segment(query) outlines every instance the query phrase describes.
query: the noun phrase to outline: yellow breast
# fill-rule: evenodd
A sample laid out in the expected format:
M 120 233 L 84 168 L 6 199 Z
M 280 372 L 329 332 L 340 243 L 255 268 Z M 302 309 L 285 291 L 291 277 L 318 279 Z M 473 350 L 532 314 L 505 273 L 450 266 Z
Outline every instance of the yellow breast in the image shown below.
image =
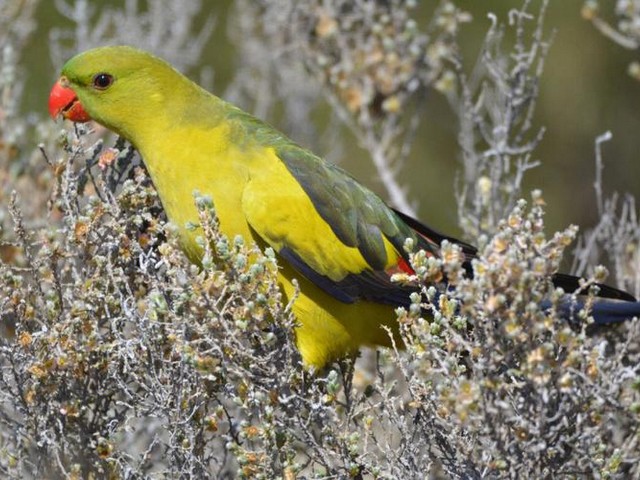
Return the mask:
M 248 184 L 254 180 L 261 189 L 273 188 L 273 195 L 283 195 L 282 202 L 292 201 L 298 194 L 293 192 L 301 187 L 272 152 L 243 149 L 229 142 L 227 126 L 222 125 L 205 131 L 192 128 L 173 128 L 172 133 L 148 143 L 153 149 L 140 149 L 170 221 L 180 229 L 186 253 L 194 260 L 202 255 L 194 239 L 202 232 L 186 230 L 185 224 L 199 220 L 193 196 L 195 191 L 212 197 L 222 232 L 231 238 L 240 234 L 249 242 L 254 236 L 242 208 L 243 197 Z M 306 365 L 321 368 L 329 362 L 356 350 L 363 344 L 389 345 L 389 338 L 382 325 L 393 328 L 395 316 L 391 307 L 367 302 L 346 305 L 325 293 L 281 261 L 279 281 L 286 298 L 293 298 L 295 291 L 292 280 L 297 277 L 301 290 L 292 308 L 300 325 L 296 329 L 296 342 Z M 269 223 L 273 235 L 296 234 L 302 248 L 318 248 L 320 262 L 332 255 L 330 247 L 333 234 L 321 218 L 310 218 L 304 212 L 313 208 L 305 194 L 301 196 L 310 205 L 300 205 L 307 222 L 300 225 L 300 218 L 291 217 L 291 209 L 264 210 L 263 215 L 272 215 Z M 366 263 L 356 248 L 344 261 L 355 263 L 358 268 L 364 268 Z M 269 179 L 278 178 L 277 187 Z M 316 227 L 320 232 L 309 231 Z

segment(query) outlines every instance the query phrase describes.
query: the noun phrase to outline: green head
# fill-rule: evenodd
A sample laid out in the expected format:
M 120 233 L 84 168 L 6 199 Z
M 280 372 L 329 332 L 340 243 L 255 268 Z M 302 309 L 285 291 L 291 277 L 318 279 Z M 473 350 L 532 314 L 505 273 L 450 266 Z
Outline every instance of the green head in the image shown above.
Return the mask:
M 146 52 L 127 46 L 110 46 L 89 50 L 74 57 L 65 64 L 62 70 L 62 75 L 52 90 L 49 102 L 49 110 L 53 117 L 62 116 L 73 121 L 85 121 L 92 119 L 130 140 L 136 144 L 136 138 L 149 128 L 161 128 L 161 121 L 169 121 L 180 105 L 176 99 L 184 98 L 184 93 L 201 90 L 166 62 Z

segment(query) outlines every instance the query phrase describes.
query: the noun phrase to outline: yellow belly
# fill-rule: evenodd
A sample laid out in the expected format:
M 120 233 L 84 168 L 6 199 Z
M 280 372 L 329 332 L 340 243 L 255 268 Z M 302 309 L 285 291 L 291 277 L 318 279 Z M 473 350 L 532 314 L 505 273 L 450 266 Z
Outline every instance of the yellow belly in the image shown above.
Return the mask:
M 393 307 L 364 301 L 348 304 L 339 301 L 324 292 L 310 282 L 296 274 L 289 266 L 285 264 L 280 272 L 279 279 L 286 296 L 292 299 L 295 290 L 291 280 L 295 277 L 300 285 L 298 296 L 293 305 L 293 311 L 299 323 L 296 329 L 296 342 L 306 367 L 321 368 L 333 361 L 348 354 L 355 353 L 361 346 L 368 345 L 391 346 L 391 340 L 385 326 L 397 336 L 397 320 Z

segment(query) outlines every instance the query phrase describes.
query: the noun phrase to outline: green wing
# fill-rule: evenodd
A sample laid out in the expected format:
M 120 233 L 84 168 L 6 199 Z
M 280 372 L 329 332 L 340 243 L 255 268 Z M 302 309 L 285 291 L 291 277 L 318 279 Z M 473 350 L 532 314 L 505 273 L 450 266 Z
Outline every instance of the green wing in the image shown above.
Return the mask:
M 375 194 L 360 184 L 346 172 L 338 167 L 322 160 L 310 152 L 292 144 L 276 149 L 276 153 L 307 194 L 321 218 L 327 222 L 336 236 L 347 246 L 357 248 L 366 260 L 372 270 L 383 270 L 388 267 L 389 260 L 383 239 L 387 239 L 398 252 L 403 252 L 403 244 L 407 238 L 415 239 L 415 233 Z
M 252 229 L 299 273 L 330 295 L 346 303 L 366 300 L 395 305 L 407 304 L 409 294 L 416 288 L 391 282 L 391 275 L 399 271 L 399 262 L 408 267 L 404 255 L 403 245 L 407 237 L 417 237 L 408 226 L 372 192 L 363 187 L 341 169 L 326 163 L 306 150 L 291 144 L 287 144 L 282 147 L 265 150 L 265 155 L 272 155 L 279 165 L 280 171 L 268 169 L 251 177 L 243 195 L 243 212 Z
M 391 282 L 391 276 L 400 271 L 411 272 L 403 246 L 407 238 L 412 238 L 418 246 L 435 255 L 439 253 L 439 244 L 416 232 L 374 193 L 360 184 L 345 171 L 295 144 L 266 124 L 243 112 L 234 109 L 232 116 L 238 118 L 242 137 L 255 139 L 260 157 L 243 194 L 242 208 L 248 223 L 257 235 L 269 245 L 298 272 L 326 292 L 343 302 L 350 303 L 363 299 L 394 305 L 408 304 L 408 295 L 417 288 Z

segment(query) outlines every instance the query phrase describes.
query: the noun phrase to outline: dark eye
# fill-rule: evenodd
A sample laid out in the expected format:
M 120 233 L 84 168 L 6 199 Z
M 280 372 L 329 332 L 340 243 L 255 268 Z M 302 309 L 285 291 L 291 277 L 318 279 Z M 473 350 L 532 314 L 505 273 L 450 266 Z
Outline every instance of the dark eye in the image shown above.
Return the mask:
M 93 85 L 96 89 L 103 90 L 109 87 L 113 82 L 114 78 L 110 74 L 104 73 L 100 73 L 95 75 L 93 79 Z

